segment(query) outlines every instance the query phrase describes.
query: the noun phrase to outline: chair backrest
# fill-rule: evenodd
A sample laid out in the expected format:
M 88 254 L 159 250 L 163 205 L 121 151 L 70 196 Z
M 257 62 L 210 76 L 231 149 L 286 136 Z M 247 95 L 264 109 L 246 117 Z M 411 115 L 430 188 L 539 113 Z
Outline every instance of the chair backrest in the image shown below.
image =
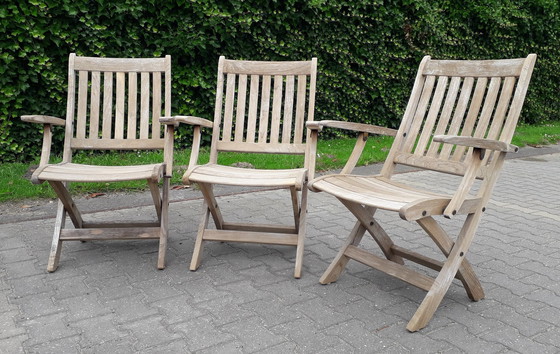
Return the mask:
M 213 135 L 210 162 L 216 164 L 219 151 L 228 151 L 252 153 L 305 154 L 306 150 L 305 144 L 306 138 L 305 121 L 313 120 L 317 66 L 317 60 L 276 62 L 227 60 L 222 56 L 219 60 Z
M 401 164 L 458 175 L 464 175 L 466 167 L 466 147 L 432 142 L 432 136 L 441 134 L 467 136 L 497 140 L 510 144 L 519 117 L 537 55 L 532 54 L 525 58 L 518 59 L 469 61 L 463 60 L 433 60 L 428 56 L 424 57 L 420 65 L 409 101 L 400 127 L 382 172 L 386 177 L 390 177 L 396 164 Z M 488 153 L 478 176 L 482 180 L 491 172 L 495 154 Z
M 164 149 L 165 142 L 164 131 L 159 122 L 159 117 L 163 115 L 171 116 L 171 59 L 169 55 L 164 58 L 97 58 L 76 56 L 73 52 L 69 57 L 67 113 L 65 143 L 63 161 L 71 161 L 72 151 L 81 149 L 98 150 Z

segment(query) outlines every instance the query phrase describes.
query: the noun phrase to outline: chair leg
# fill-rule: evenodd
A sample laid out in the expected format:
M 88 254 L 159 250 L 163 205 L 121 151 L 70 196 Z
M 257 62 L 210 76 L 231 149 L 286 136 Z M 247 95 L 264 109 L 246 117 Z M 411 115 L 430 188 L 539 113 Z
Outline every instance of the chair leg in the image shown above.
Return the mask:
M 203 248 L 203 241 L 204 231 L 207 229 L 210 215 L 210 210 L 208 206 L 206 201 L 204 201 L 203 204 L 204 213 L 200 222 L 195 244 L 191 261 L 190 266 L 190 271 L 196 271 L 200 265 L 201 261 L 202 254 Z
M 148 180 L 147 182 L 150 190 L 158 220 L 161 221 L 162 217 L 162 195 L 159 193 L 164 193 L 162 192 L 164 191 L 160 192 L 160 188 L 158 187 L 157 183 L 151 180 Z M 163 190 L 165 187 L 165 179 L 169 177 L 164 177 L 163 184 L 164 184 L 162 188 Z
M 484 291 L 481 284 L 472 267 L 466 258 L 464 258 L 461 266 L 458 271 L 459 275 L 458 278 L 463 284 L 469 298 L 473 301 L 478 301 L 484 298 Z M 441 227 L 432 217 L 429 217 L 417 220 L 418 223 L 433 240 L 443 253 L 447 257 L 453 247 L 454 243 L 444 230 Z
M 298 217 L 295 219 L 296 223 L 296 228 L 298 231 L 298 238 L 297 243 L 295 264 L 294 277 L 298 279 L 301 277 L 302 268 L 304 251 L 304 247 L 306 232 L 307 205 L 308 189 L 305 185 L 302 189 L 301 203 L 299 208 Z M 295 196 L 296 204 L 297 202 L 297 191 Z M 292 200 L 294 200 L 293 193 L 292 195 Z
M 400 256 L 396 255 L 392 249 L 394 243 L 385 231 L 373 217 L 377 209 L 371 207 L 363 206 L 357 203 L 353 203 L 340 198 L 339 199 L 346 207 L 362 224 L 374 239 L 384 254 L 387 259 L 402 265 L 405 263 Z
M 66 211 L 63 204 L 59 199 L 58 203 L 57 214 L 55 223 L 55 227 L 51 247 L 51 249 L 48 261 L 47 270 L 49 272 L 54 272 L 58 267 L 62 245 L 62 241 L 60 241 L 61 230 L 65 227 Z
M 299 230 L 300 220 L 301 210 L 300 205 L 298 199 L 298 193 L 295 187 L 290 187 L 290 189 L 294 219 L 296 230 Z M 302 193 L 303 195 L 303 190 Z
M 161 200 L 154 198 L 154 202 L 159 201 L 160 208 L 155 207 L 158 211 L 158 216 L 160 220 L 160 236 L 158 256 L 158 261 L 157 268 L 161 270 L 165 268 L 165 260 L 167 247 L 168 229 L 169 196 L 170 177 L 166 176 L 163 178 L 162 195 Z
M 428 293 L 407 325 L 407 329 L 412 332 L 417 331 L 425 327 L 428 323 L 437 309 L 462 263 L 474 237 L 482 213 L 481 209 L 476 212 L 468 215 L 455 244 L 452 248 L 447 260 L 444 264 L 434 283 Z
M 356 246 L 360 243 L 366 230 L 360 222 L 358 221 L 349 235 L 345 243 L 341 248 L 336 256 L 322 276 L 319 280 L 321 284 L 328 284 L 337 281 L 340 275 L 344 269 L 350 258 L 345 255 L 346 250 L 350 245 Z
M 222 229 L 224 222 L 221 212 L 213 191 L 212 186 L 204 183 L 198 183 L 199 186 L 204 198 L 206 205 L 206 207 L 212 216 L 217 229 Z
M 82 228 L 83 221 L 82 217 L 69 192 L 67 188 L 67 184 L 57 181 L 49 181 L 49 183 L 57 195 L 60 201 L 63 205 L 75 228 Z

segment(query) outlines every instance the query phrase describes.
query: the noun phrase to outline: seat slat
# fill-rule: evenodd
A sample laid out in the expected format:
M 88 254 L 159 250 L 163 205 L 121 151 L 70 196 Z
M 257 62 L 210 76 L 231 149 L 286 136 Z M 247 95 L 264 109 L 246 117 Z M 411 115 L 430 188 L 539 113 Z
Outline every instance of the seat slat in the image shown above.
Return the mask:
M 216 165 L 200 165 L 190 172 L 189 180 L 193 182 L 214 183 L 230 185 L 265 186 L 292 186 L 301 187 L 304 181 L 306 174 L 306 169 L 279 170 L 242 169 L 228 166 Z
M 135 166 L 97 166 L 67 163 L 53 165 L 47 165 L 43 170 L 38 173 L 37 178 L 40 180 L 44 180 L 68 182 L 107 182 L 126 181 L 148 179 L 158 179 L 161 177 L 164 164 L 139 165 Z

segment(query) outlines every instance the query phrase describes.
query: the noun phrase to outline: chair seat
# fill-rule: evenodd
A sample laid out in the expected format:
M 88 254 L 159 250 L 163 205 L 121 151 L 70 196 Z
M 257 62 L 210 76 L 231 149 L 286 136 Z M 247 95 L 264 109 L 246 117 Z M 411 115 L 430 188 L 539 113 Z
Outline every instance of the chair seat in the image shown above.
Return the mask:
M 142 180 L 146 179 L 154 181 L 159 181 L 163 174 L 165 163 L 144 165 L 122 166 L 110 166 L 88 165 L 72 163 L 59 163 L 46 165 L 36 170 L 31 178 L 34 183 L 39 183 L 43 181 L 78 182 L 114 182 L 121 181 Z
M 299 190 L 304 184 L 307 173 L 307 169 L 303 168 L 297 169 L 269 170 L 241 168 L 214 164 L 201 165 L 196 166 L 185 174 L 184 181 L 197 182 L 215 184 L 246 186 L 277 187 L 295 187 Z
M 309 183 L 310 189 L 324 191 L 335 196 L 340 199 L 385 210 L 398 211 L 403 219 L 414 220 L 422 216 L 435 215 L 441 215 L 452 197 L 452 195 L 440 194 L 418 189 L 378 176 L 342 175 L 328 175 L 315 179 Z M 462 213 L 470 211 L 479 204 L 480 198 L 472 197 L 467 197 L 460 211 Z

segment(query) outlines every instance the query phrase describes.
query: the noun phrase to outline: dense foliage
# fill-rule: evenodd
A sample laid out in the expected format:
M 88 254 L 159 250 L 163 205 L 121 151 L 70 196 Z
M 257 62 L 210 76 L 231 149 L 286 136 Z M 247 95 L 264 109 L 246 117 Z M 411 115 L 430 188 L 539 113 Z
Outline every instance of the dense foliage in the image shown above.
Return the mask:
M 158 57 L 169 53 L 172 57 L 173 83 L 173 113 L 212 118 L 216 68 L 219 54 L 234 59 L 273 60 L 300 60 L 318 57 L 319 73 L 316 115 L 318 119 L 341 119 L 396 127 L 404 109 L 416 68 L 423 55 L 430 55 L 435 58 L 478 59 L 521 57 L 533 52 L 539 55 L 522 120 L 529 123 L 560 119 L 559 89 L 560 77 L 560 3 L 556 0 L 481 0 L 465 1 L 441 0 L 235 0 L 228 1 L 186 0 L 121 0 L 41 0 L 21 1 L 9 0 L 0 5 L 0 161 L 25 160 L 38 154 L 41 136 L 38 127 L 23 124 L 18 120 L 21 114 L 45 114 L 64 117 L 68 54 L 117 57 Z M 187 146 L 191 137 L 186 127 L 179 131 L 178 145 Z M 56 139 L 60 143 L 62 134 L 59 129 Z

